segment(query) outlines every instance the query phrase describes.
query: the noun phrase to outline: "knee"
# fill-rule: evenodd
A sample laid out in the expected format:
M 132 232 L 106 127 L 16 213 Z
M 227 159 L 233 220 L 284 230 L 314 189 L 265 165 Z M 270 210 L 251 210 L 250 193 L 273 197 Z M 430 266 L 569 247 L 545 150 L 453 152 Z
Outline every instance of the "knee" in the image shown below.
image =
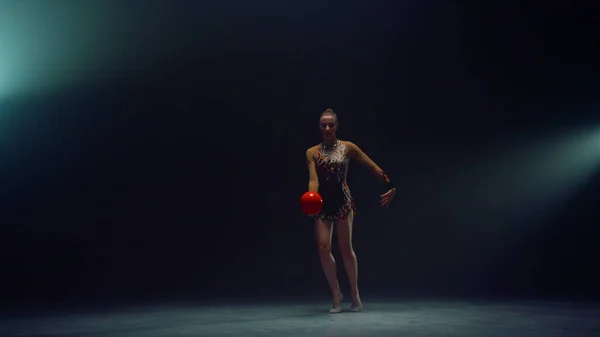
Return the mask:
M 340 250 L 341 254 L 344 259 L 353 258 L 355 255 L 352 245 L 340 245 Z
M 317 244 L 318 248 L 318 251 L 320 255 L 327 255 L 331 253 L 331 244 L 327 243 L 319 243 Z

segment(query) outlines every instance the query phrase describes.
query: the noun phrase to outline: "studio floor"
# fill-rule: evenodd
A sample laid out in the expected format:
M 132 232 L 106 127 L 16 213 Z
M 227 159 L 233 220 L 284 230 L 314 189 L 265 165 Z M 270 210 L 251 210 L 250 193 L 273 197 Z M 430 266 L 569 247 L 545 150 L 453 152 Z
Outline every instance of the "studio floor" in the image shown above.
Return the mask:
M 120 336 L 124 337 L 161 336 L 215 336 L 301 336 L 305 337 L 334 336 L 352 337 L 357 336 L 373 337 L 400 336 L 444 336 L 479 337 L 492 336 L 505 337 L 600 336 L 600 306 L 588 303 L 519 301 L 495 301 L 491 302 L 450 300 L 405 301 L 364 298 L 365 311 L 361 313 L 343 312 L 339 314 L 328 314 L 329 303 L 325 301 L 270 301 L 254 300 L 195 303 L 168 302 L 139 305 L 116 305 L 100 308 L 87 308 L 81 307 L 30 313 L 24 312 L 5 315 L 0 319 L 0 336 Z

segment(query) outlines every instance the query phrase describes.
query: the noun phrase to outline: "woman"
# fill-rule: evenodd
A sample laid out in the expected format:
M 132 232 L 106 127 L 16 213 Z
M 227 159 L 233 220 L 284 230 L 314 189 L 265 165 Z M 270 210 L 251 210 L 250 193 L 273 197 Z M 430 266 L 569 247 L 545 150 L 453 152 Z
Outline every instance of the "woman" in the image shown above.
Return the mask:
M 322 197 L 324 202 L 322 211 L 315 216 L 315 232 L 321 264 L 333 296 L 333 307 L 329 313 L 341 313 L 342 295 L 336 273 L 336 264 L 331 251 L 331 245 L 333 226 L 337 226 L 337 236 L 344 263 L 348 276 L 351 289 L 351 311 L 358 312 L 364 310 L 359 294 L 357 282 L 357 260 L 352 245 L 352 229 L 355 210 L 354 203 L 346 179 L 349 161 L 353 159 L 369 168 L 379 179 L 388 185 L 388 191 L 381 196 L 381 206 L 388 206 L 394 198 L 395 190 L 386 174 L 356 145 L 348 141 L 339 140 L 335 135 L 338 128 L 338 119 L 333 110 L 328 109 L 321 114 L 319 127 L 322 135 L 322 143 L 312 147 L 306 151 L 309 174 L 309 191 L 318 192 Z

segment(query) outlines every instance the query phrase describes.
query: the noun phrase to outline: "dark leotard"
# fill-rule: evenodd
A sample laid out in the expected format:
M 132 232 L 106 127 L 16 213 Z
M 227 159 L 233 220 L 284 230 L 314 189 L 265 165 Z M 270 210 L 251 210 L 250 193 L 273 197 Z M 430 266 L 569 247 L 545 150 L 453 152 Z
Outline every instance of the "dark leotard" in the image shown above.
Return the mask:
M 355 206 L 348 186 L 346 180 L 350 159 L 348 156 L 348 147 L 343 142 L 338 140 L 332 148 L 326 148 L 322 146 L 318 149 L 316 154 L 315 163 L 319 184 L 319 193 L 323 199 L 323 209 L 316 217 L 323 220 L 333 221 L 347 217 L 350 212 L 355 212 Z

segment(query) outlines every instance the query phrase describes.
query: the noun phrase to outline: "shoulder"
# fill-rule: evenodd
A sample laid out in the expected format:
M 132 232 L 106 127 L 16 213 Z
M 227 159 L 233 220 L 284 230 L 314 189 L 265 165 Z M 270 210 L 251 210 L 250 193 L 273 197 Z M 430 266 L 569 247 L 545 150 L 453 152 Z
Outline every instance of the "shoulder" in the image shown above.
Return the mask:
M 346 146 L 346 150 L 347 156 L 353 159 L 359 159 L 360 157 L 361 151 L 359 147 L 354 143 L 350 141 L 343 141 L 343 144 Z
M 346 147 L 349 151 L 353 151 L 357 149 L 358 148 L 357 145 L 350 141 L 345 140 L 340 142 L 346 146 Z
M 311 147 L 306 150 L 306 156 L 309 157 L 314 157 L 318 151 L 319 145 L 316 145 Z

